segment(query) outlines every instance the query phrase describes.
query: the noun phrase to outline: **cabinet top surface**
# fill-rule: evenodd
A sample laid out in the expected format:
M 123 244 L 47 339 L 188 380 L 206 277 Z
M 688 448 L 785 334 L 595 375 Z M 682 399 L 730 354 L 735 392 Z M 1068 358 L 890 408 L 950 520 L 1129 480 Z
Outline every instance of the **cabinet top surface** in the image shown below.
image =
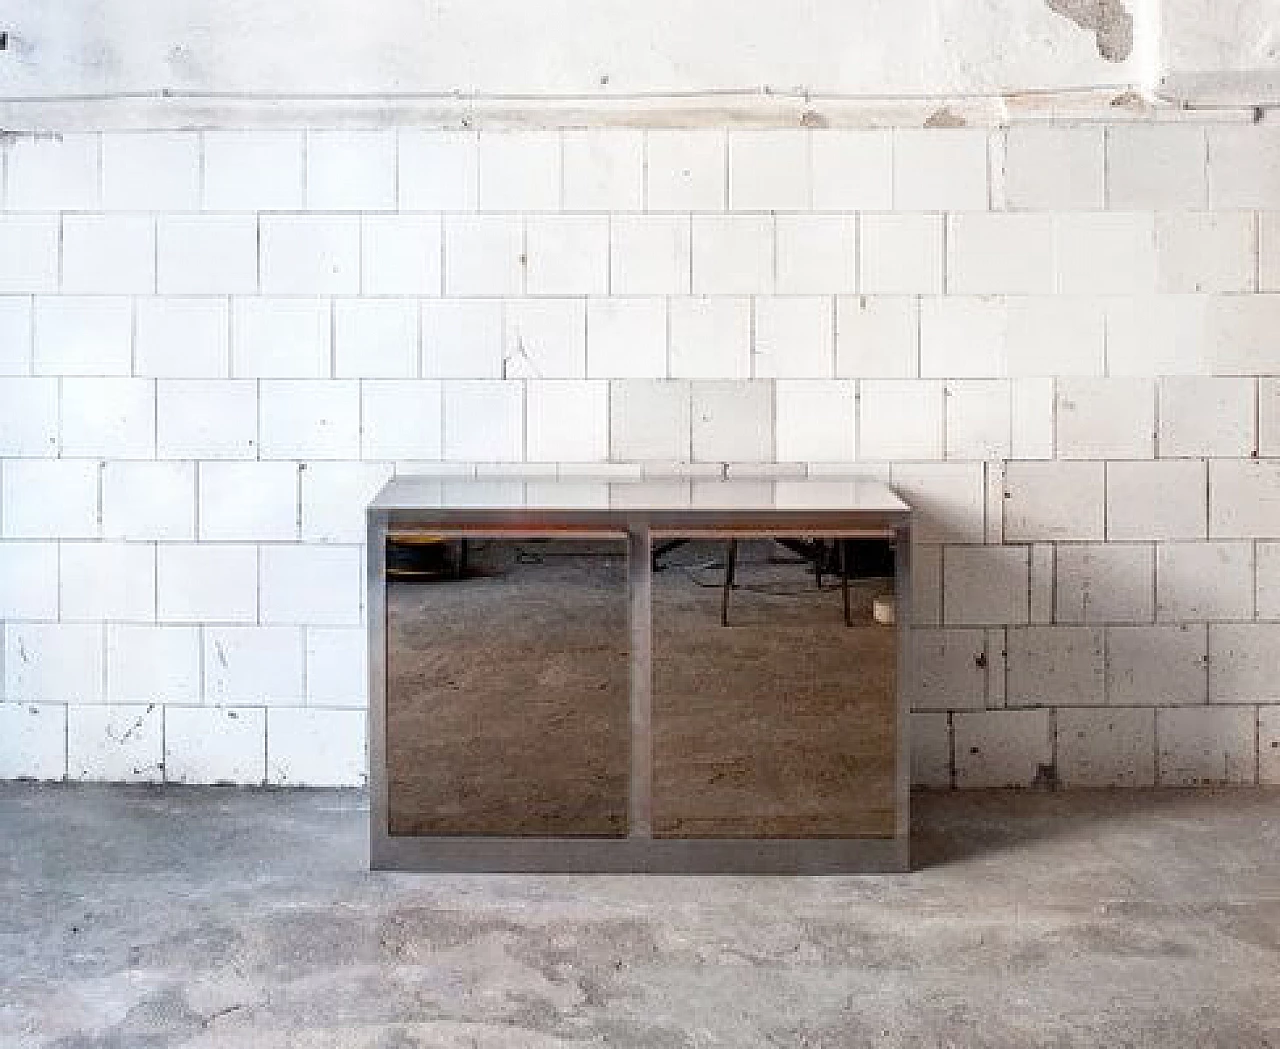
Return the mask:
M 676 478 L 635 480 L 579 478 L 493 478 L 477 479 L 422 475 L 395 477 L 383 487 L 368 508 L 373 511 L 405 511 L 426 510 L 525 514 L 529 511 L 555 511 L 558 516 L 578 512 L 592 516 L 604 511 L 636 511 L 686 515 L 696 519 L 701 512 L 792 513 L 800 511 L 846 515 L 864 513 L 881 517 L 907 515 L 911 508 L 883 483 L 860 479 L 790 479 L 736 480 Z

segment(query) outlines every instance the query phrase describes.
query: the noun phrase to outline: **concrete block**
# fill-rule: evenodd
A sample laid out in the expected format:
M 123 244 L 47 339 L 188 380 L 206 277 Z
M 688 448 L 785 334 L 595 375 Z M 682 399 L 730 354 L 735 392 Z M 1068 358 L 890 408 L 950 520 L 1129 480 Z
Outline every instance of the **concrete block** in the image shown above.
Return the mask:
M 1280 685 L 1276 677 L 1276 668 L 1280 659 L 1280 623 L 1214 623 L 1209 626 L 1209 702 L 1274 704 L 1280 701 Z
M 430 461 L 441 459 L 443 451 L 442 385 L 436 380 L 369 380 L 361 383 L 361 457 L 365 459 L 410 460 Z
M 863 294 L 878 295 L 942 294 L 944 286 L 944 224 L 942 215 L 905 213 L 897 214 L 873 214 L 859 216 L 860 239 L 859 248 L 860 282 L 859 289 Z
M 1265 211 L 1257 214 L 1257 271 L 1258 285 L 1256 290 L 1262 292 L 1280 292 L 1280 211 Z M 1243 212 L 1245 218 L 1252 217 L 1250 212 Z
M 337 626 L 355 626 L 361 624 L 364 581 L 363 557 L 359 548 L 317 545 L 262 546 L 260 553 L 260 571 L 261 585 L 260 611 L 262 624 Z
M 419 312 L 417 301 L 402 299 L 374 299 L 352 300 L 335 300 L 333 323 L 334 353 L 334 374 L 340 378 L 369 378 L 408 379 L 417 375 L 419 360 Z
M 1107 344 L 1106 315 L 1102 298 L 1082 296 L 1020 297 L 1005 300 L 1004 365 L 1010 377 L 1101 376 L 1105 373 Z M 993 338 L 998 338 L 1000 330 L 992 321 Z
M 1159 454 L 1163 457 L 1200 457 L 1247 458 L 1254 449 L 1255 385 L 1251 379 L 1166 376 L 1159 381 Z
M 512 382 L 482 381 L 453 381 L 443 386 L 444 434 L 444 460 L 451 462 L 518 462 L 524 459 L 524 384 Z
M 759 297 L 754 300 L 754 324 L 753 373 L 756 378 L 821 379 L 832 377 L 834 368 L 834 306 L 831 298 L 818 296 L 787 296 L 783 297 Z
M 485 211 L 556 211 L 561 207 L 561 138 L 558 129 L 526 132 L 482 131 L 479 137 L 479 207 Z
M 785 295 L 850 294 L 856 289 L 857 230 L 853 216 L 781 214 L 775 218 L 775 248 L 776 292 Z
M 614 295 L 669 295 L 688 294 L 691 287 L 691 228 L 688 216 L 649 215 L 645 216 L 620 215 L 611 217 L 610 288 Z
M 596 380 L 531 381 L 527 384 L 525 458 L 531 462 L 604 462 L 608 457 L 608 383 Z
M 445 300 L 438 302 L 423 302 L 421 313 L 421 371 L 425 378 L 497 379 L 502 377 L 504 363 L 503 308 L 501 302 L 481 300 Z
M 0 377 L 0 416 L 5 422 L 0 428 L 0 456 L 13 457 L 49 457 L 57 454 L 59 445 L 59 382 L 56 378 Z
M 526 218 L 526 288 L 529 295 L 602 295 L 608 291 L 610 246 L 608 218 L 600 215 L 545 215 Z
M 365 541 L 365 508 L 393 472 L 389 464 L 368 463 L 322 462 L 301 464 L 301 538 L 306 542 L 361 543 Z
M 894 172 L 893 167 L 893 131 L 886 129 L 839 128 L 814 130 L 811 137 L 812 204 L 815 211 L 890 211 L 893 207 Z M 904 188 L 912 190 L 911 180 L 904 172 Z
M 1213 209 L 1264 209 L 1280 207 L 1280 135 L 1274 127 L 1258 127 L 1243 124 L 1207 127 L 1208 157 L 1209 207 Z
M 232 373 L 239 378 L 325 378 L 331 374 L 332 311 L 328 300 L 306 298 L 236 299 L 233 312 Z
M 474 211 L 478 207 L 479 191 L 478 187 L 479 169 L 477 133 L 466 129 L 401 127 L 399 131 L 398 170 L 399 204 L 402 211 Z
M 911 715 L 910 727 L 912 746 L 911 781 L 914 788 L 946 790 L 950 788 L 952 762 L 950 717 L 945 713 L 920 713 Z
M 1199 707 L 1156 711 L 1157 723 L 1159 784 L 1163 786 L 1199 786 L 1255 783 L 1257 775 L 1256 718 L 1254 707 Z
M 901 211 L 979 211 L 988 209 L 988 132 L 982 128 L 901 128 L 894 131 L 893 162 L 893 209 Z
M 68 776 L 71 780 L 140 783 L 157 783 L 163 780 L 163 708 L 157 704 L 84 706 L 72 705 L 67 710 Z
M 107 626 L 106 668 L 106 700 L 112 703 L 199 703 L 202 697 L 200 631 L 196 626 L 115 624 Z
M 650 297 L 646 298 L 603 298 L 590 300 L 587 305 L 587 377 L 599 379 L 620 378 L 664 378 L 667 373 L 667 306 L 665 298 Z
M 1045 214 L 997 213 L 956 213 L 949 217 L 947 243 L 947 287 L 951 293 L 963 295 L 1015 294 L 1027 295 L 1050 294 L 1054 289 L 1054 235 L 1053 218 Z
M 752 215 L 694 215 L 692 222 L 692 270 L 693 290 L 696 295 L 736 295 L 769 294 L 774 290 L 774 225 L 772 217 Z
M 913 629 L 909 634 L 910 654 L 908 677 L 904 685 L 912 711 L 983 709 L 986 703 L 986 671 L 987 657 L 985 632 L 981 630 L 961 630 Z
M 62 542 L 59 553 L 59 601 L 60 619 L 65 622 L 87 621 L 153 622 L 156 616 L 156 554 L 153 545 L 138 543 Z
M 1057 547 L 1055 561 L 1055 620 L 1060 623 L 1150 623 L 1154 617 L 1154 548 L 1148 544 L 1063 544 Z
M 75 134 L 50 136 L 15 137 L 6 147 L 7 181 L 4 207 L 10 211 L 96 211 L 101 205 L 99 177 L 101 159 L 99 134 Z
M 62 704 L 32 704 L 0 703 L 0 737 L 6 741 L 0 752 L 0 778 L 7 779 L 53 781 L 65 779 L 66 773 L 66 707 Z
M 811 205 L 810 160 L 810 132 L 804 128 L 734 127 L 728 133 L 729 181 L 729 208 L 738 211 L 806 211 Z
M 1174 461 L 1114 462 L 1107 464 L 1107 538 L 1111 540 L 1192 540 L 1206 538 L 1207 492 L 1205 463 L 1196 460 Z
M 1264 458 L 1280 457 L 1280 380 L 1272 378 L 1259 378 L 1257 382 L 1257 435 L 1256 442 L 1251 451 L 1255 450 Z
M 1049 710 L 965 711 L 954 715 L 956 786 L 961 789 L 1010 788 L 1028 787 L 1044 779 L 1053 759 L 1052 725 Z
M 1258 619 L 1267 620 L 1280 620 L 1280 544 L 1259 542 L 1255 544 L 1256 574 L 1256 611 Z
M 273 626 L 220 626 L 204 628 L 202 660 L 205 702 L 221 705 L 248 704 L 273 704 L 298 705 L 304 700 L 304 640 L 302 630 L 295 627 Z
M 1166 706 L 1203 704 L 1207 697 L 1207 649 L 1206 630 L 1203 625 L 1162 625 L 1158 626 L 1113 626 L 1107 628 L 1107 700 L 1111 705 Z
M 206 462 L 199 467 L 199 538 L 203 541 L 293 541 L 298 538 L 299 494 L 298 466 L 290 462 Z
M 1107 374 L 1114 376 L 1143 376 L 1201 375 L 1209 373 L 1210 333 L 1213 309 L 1211 297 L 1198 295 L 1112 297 L 1106 304 L 1106 350 Z
M 1254 215 L 1247 211 L 1165 213 L 1156 215 L 1157 290 L 1164 293 L 1244 293 L 1256 290 L 1257 240 Z
M 352 295 L 360 293 L 360 218 L 350 215 L 265 215 L 260 218 L 260 275 L 262 291 L 269 295 Z
M 0 546 L 0 619 L 19 620 L 54 620 L 58 618 L 58 547 L 54 542 L 2 542 Z
M 931 543 L 983 543 L 985 528 L 984 471 L 981 463 L 894 463 L 891 468 L 892 487 L 913 508 L 913 537 L 916 542 Z
M 1208 301 L 1203 350 L 1203 370 L 1219 375 L 1237 375 L 1250 376 L 1273 373 L 1280 369 L 1280 353 L 1273 335 L 1280 320 L 1280 295 L 1229 295 L 1211 297 Z
M 368 679 L 367 664 L 368 641 L 365 632 L 361 629 L 316 627 L 306 630 L 306 663 L 307 705 L 315 706 L 363 709 L 367 706 Z
M 946 455 L 948 459 L 967 460 L 1008 459 L 1011 453 L 1010 384 L 1003 380 L 960 380 L 946 383 Z
M 1072 378 L 1058 379 L 1056 406 L 1056 446 L 1058 456 L 1064 459 L 1149 459 L 1154 455 L 1156 398 L 1154 380 L 1133 378 Z
M 0 294 L 12 295 L 50 293 L 58 291 L 60 224 L 58 216 L 30 215 L 0 215 Z
M 691 387 L 692 459 L 699 462 L 770 462 L 774 460 L 774 388 L 770 382 L 694 382 Z
M 357 459 L 360 453 L 360 383 L 353 380 L 265 380 L 260 383 L 260 454 L 263 459 L 313 460 L 318 459 Z
M 1004 537 L 1010 541 L 1039 541 L 1100 540 L 1104 538 L 1105 516 L 1104 500 L 1105 478 L 1103 463 L 1090 462 L 1009 462 L 1006 467 L 1004 513 Z
M 1209 465 L 1209 500 L 1210 514 L 1209 535 L 1214 538 L 1234 538 L 1247 539 L 1280 537 L 1280 462 L 1272 460 L 1223 460 L 1212 460 Z
M 258 218 L 253 215 L 161 215 L 157 221 L 157 290 L 163 295 L 211 295 L 254 294 L 258 289 Z
M 146 459 L 155 455 L 156 411 L 156 386 L 153 380 L 122 378 L 67 378 L 62 381 L 62 416 L 61 443 L 62 453 L 67 456 L 89 456 L 117 459 Z
M 230 327 L 229 306 L 225 300 L 208 298 L 163 298 L 145 297 L 135 301 L 134 375 L 161 378 L 225 378 L 230 374 Z
M 855 457 L 856 386 L 850 380 L 782 379 L 776 384 L 776 458 L 783 462 L 851 462 Z
M 649 211 L 719 211 L 725 209 L 728 180 L 726 131 L 718 128 L 651 128 L 646 131 L 646 204 Z
M 1055 451 L 1055 427 L 1054 406 L 1056 398 L 1056 387 L 1053 378 L 1024 378 L 1010 380 L 1010 453 L 1013 458 L 1028 460 L 1053 459 Z
M 266 737 L 266 713 L 262 709 L 226 707 L 210 708 L 169 706 L 164 709 L 164 744 L 165 778 L 169 783 L 226 784 L 251 786 L 263 784 L 265 777 Z
M 0 376 L 28 376 L 32 369 L 33 344 L 32 303 L 29 297 L 0 297 Z
M 1156 286 L 1155 217 L 1148 213 L 1063 213 L 1054 217 L 1057 254 L 1057 292 L 1070 295 L 1139 295 L 1154 293 Z
M 364 711 L 287 708 L 273 708 L 267 712 L 267 779 L 269 784 L 281 786 L 363 786 L 367 779 Z
M 895 379 L 919 376 L 919 304 L 916 298 L 907 296 L 877 297 L 841 297 L 836 300 L 836 376 L 843 378 Z
M 1006 703 L 1010 706 L 1084 706 L 1101 705 L 1106 702 L 1105 664 L 1106 658 L 1104 629 L 1095 627 L 1030 626 L 1023 628 L 1010 628 L 1007 639 L 1008 667 Z
M 1204 209 L 1207 201 L 1205 127 L 1189 122 L 1124 122 L 1107 127 L 1109 206 L 1115 209 L 1189 211 Z
M 524 228 L 522 220 L 516 216 L 500 215 L 449 215 L 444 220 L 444 291 L 449 296 L 500 296 L 521 294 L 523 287 Z
M 132 309 L 129 299 L 121 297 L 66 297 L 36 298 L 35 306 L 34 372 L 43 375 L 93 376 L 130 375 L 132 361 Z
M 911 549 L 911 579 L 910 600 L 911 622 L 913 626 L 928 627 L 940 626 L 942 618 L 942 547 L 938 545 L 926 545 L 916 542 Z
M 610 459 L 621 462 L 648 461 L 682 462 L 691 459 L 691 391 L 689 382 L 662 380 L 631 380 L 611 384 L 610 407 Z
M 4 537 L 8 539 L 96 538 L 99 530 L 99 463 L 85 460 L 60 459 L 56 460 L 10 460 L 5 462 L 0 477 L 0 511 Z
M 1157 618 L 1164 621 L 1225 620 L 1252 619 L 1254 612 L 1254 567 L 1253 544 L 1246 542 L 1217 542 L 1213 543 L 1165 543 L 1157 546 Z
M 1270 706 L 1258 708 L 1258 736 L 1259 783 L 1266 785 L 1280 785 L 1280 707 Z
M 156 289 L 156 242 L 155 221 L 148 215 L 66 215 L 63 220 L 62 263 L 62 291 L 71 294 L 153 294 Z
M 933 460 L 942 459 L 944 447 L 944 391 L 942 382 L 867 379 L 860 383 L 858 454 L 863 461 Z
M 317 211 L 390 211 L 397 207 L 397 133 L 394 127 L 378 128 L 337 128 L 308 130 L 306 137 L 306 207 Z
M 55 624 L 7 623 L 4 628 L 5 644 L 4 672 L 6 700 L 19 703 L 100 703 L 103 698 L 103 627 L 99 624 Z
M 304 133 L 298 130 L 237 128 L 204 131 L 204 209 L 210 211 L 276 211 L 299 210 L 304 206 Z
M 157 549 L 157 612 L 159 621 L 177 623 L 250 623 L 256 621 L 258 606 L 258 552 L 255 546 L 244 544 L 161 544 Z
M 364 215 L 361 224 L 361 290 L 366 296 L 415 295 L 437 297 L 442 293 L 443 271 L 443 227 L 439 217 L 432 215 Z
M 258 384 L 250 380 L 161 380 L 157 381 L 157 454 L 163 458 L 184 459 L 243 459 L 256 457 L 258 436 Z
M 1006 134 L 1004 188 L 1008 208 L 1021 211 L 1084 211 L 1102 208 L 1105 203 L 1105 128 L 1100 125 L 1037 124 L 1011 125 Z
M 1155 779 L 1155 711 L 1148 709 L 1110 709 L 1104 710 L 1064 709 L 1057 712 L 1057 770 L 1059 779 L 1066 788 L 1136 788 L 1153 786 Z
M 106 211 L 161 212 L 197 211 L 200 207 L 201 145 L 199 133 L 192 131 L 124 131 L 104 134 L 102 138 L 102 206 Z
M 1021 624 L 1029 621 L 1029 552 L 1027 547 L 1005 546 L 959 546 L 948 548 L 944 557 L 944 622 L 948 625 L 971 626 Z
M 950 378 L 1000 378 L 1008 374 L 1008 312 L 1005 300 L 994 297 L 970 297 L 923 298 L 920 308 L 920 374 L 927 377 Z
M 505 344 L 503 377 L 528 379 L 547 378 L 584 378 L 586 373 L 586 303 L 581 298 L 509 300 L 505 309 Z
M 676 378 L 705 379 L 747 378 L 751 373 L 751 301 L 746 298 L 679 298 L 670 302 L 670 374 Z
M 643 130 L 618 127 L 566 128 L 563 133 L 564 193 L 563 205 L 566 210 L 594 212 L 638 211 L 642 209 L 644 185 L 645 136 Z

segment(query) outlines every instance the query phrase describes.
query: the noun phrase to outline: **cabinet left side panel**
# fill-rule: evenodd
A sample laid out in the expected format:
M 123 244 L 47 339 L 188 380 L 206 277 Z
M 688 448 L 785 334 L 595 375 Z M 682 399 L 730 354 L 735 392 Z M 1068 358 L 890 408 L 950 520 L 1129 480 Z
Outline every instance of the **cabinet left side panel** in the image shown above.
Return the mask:
M 627 544 L 624 540 L 447 538 L 397 533 L 393 527 L 387 537 L 385 574 L 386 678 L 383 750 L 387 832 L 392 836 L 619 837 L 627 835 L 630 767 L 630 710 Z

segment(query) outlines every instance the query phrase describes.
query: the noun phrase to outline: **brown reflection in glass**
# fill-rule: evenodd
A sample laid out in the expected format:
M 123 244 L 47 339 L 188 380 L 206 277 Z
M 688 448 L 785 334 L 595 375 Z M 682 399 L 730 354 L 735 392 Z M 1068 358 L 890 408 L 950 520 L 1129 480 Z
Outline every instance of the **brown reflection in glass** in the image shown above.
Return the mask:
M 655 837 L 888 837 L 893 835 L 896 742 L 895 630 L 872 621 L 873 597 L 891 590 L 890 580 L 854 580 L 849 587 L 849 622 L 846 626 L 842 580 L 829 563 L 820 587 L 813 565 L 818 552 L 804 540 L 740 541 L 733 546 L 734 585 L 725 604 L 725 567 L 732 549 L 727 541 L 686 543 L 669 548 L 658 560 L 653 582 L 653 820 Z
M 472 541 L 467 543 L 465 569 L 458 578 L 456 557 L 439 573 L 424 572 L 415 582 L 389 581 L 386 722 L 390 833 L 394 835 L 494 835 L 611 836 L 626 834 L 629 766 L 629 700 L 626 544 L 621 542 Z

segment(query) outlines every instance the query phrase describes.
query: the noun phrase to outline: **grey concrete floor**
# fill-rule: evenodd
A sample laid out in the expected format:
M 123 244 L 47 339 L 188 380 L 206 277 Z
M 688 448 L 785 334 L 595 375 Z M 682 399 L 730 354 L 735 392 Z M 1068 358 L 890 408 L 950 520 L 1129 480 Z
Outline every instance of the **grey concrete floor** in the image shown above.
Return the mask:
M 357 794 L 17 785 L 0 786 L 0 1045 L 8 1049 L 236 1049 L 676 1047 L 1223 1047 L 1280 1046 L 1280 795 L 1275 792 L 936 795 L 916 799 L 915 874 L 859 878 L 444 877 L 371 874 L 364 869 L 365 800 Z

